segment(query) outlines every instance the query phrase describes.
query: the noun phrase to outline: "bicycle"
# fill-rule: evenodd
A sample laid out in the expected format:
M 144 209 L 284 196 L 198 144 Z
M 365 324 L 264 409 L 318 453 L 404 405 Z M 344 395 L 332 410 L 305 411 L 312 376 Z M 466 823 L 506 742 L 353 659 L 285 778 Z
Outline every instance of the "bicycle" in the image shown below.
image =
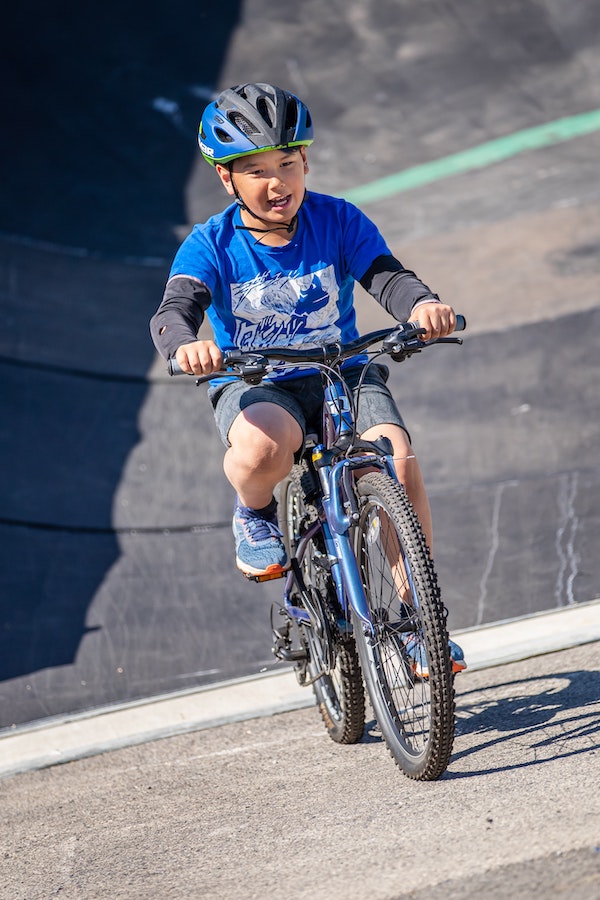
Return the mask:
M 368 367 L 384 354 L 399 362 L 436 343 L 462 343 L 461 338 L 449 337 L 426 341 L 417 323 L 405 323 L 371 333 L 343 346 L 338 344 L 300 351 L 281 348 L 247 352 L 225 352 L 222 371 L 256 385 L 271 372 L 300 367 L 317 369 L 323 378 L 324 398 L 321 435 L 309 435 L 299 461 L 279 487 L 279 515 L 281 528 L 291 564 L 286 572 L 282 602 L 272 605 L 273 652 L 278 660 L 293 664 L 299 683 L 313 688 L 326 731 L 336 743 L 357 743 L 364 733 L 366 702 L 363 680 L 380 729 L 391 756 L 406 776 L 415 780 L 435 780 L 445 772 L 452 752 L 455 726 L 454 680 L 448 643 L 447 612 L 443 605 L 434 565 L 416 514 L 394 472 L 391 442 L 386 438 L 365 442 L 355 432 L 355 401 L 344 380 L 342 362 L 359 354 L 363 368 L 358 393 Z M 182 372 L 174 359 L 168 361 L 170 375 Z M 465 319 L 458 315 L 456 331 L 465 329 Z M 217 376 L 197 376 L 197 385 Z

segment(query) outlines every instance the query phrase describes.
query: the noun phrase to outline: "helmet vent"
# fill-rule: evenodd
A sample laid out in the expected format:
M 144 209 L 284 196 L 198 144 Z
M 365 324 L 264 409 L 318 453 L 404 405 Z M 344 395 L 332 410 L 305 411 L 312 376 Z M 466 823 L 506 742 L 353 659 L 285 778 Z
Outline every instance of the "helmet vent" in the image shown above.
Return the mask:
M 298 116 L 297 104 L 295 100 L 291 100 L 287 102 L 286 108 L 285 125 L 285 131 L 296 128 Z
M 215 133 L 218 139 L 223 143 L 232 143 L 233 139 L 227 132 L 222 129 L 217 127 L 215 129 Z
M 242 131 L 245 135 L 251 135 L 259 133 L 256 127 L 246 117 L 241 114 L 236 112 L 231 112 L 229 118 L 233 125 Z
M 273 127 L 273 122 L 268 104 L 264 98 L 258 98 L 256 105 L 257 110 L 266 123 L 269 127 Z

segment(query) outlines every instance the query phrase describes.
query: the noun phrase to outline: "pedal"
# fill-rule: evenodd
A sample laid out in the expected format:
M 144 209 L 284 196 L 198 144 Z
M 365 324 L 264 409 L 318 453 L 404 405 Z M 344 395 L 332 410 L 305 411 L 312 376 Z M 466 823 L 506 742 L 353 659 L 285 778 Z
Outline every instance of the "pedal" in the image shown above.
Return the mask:
M 271 615 L 273 644 L 272 651 L 275 657 L 281 661 L 298 663 L 307 661 L 308 656 L 306 651 L 302 648 L 292 649 L 292 643 L 290 637 L 290 628 L 291 620 L 283 608 L 279 608 L 279 615 L 287 619 L 278 627 L 273 626 L 273 603 Z
M 294 650 L 289 648 L 281 647 L 276 645 L 271 649 L 276 658 L 282 661 L 289 662 L 302 662 L 307 661 L 308 656 L 305 650 L 299 649 Z
M 280 569 L 274 572 L 267 572 L 257 575 L 246 573 L 242 573 L 247 580 L 259 583 L 270 581 L 282 578 L 286 576 L 289 570 L 290 569 Z

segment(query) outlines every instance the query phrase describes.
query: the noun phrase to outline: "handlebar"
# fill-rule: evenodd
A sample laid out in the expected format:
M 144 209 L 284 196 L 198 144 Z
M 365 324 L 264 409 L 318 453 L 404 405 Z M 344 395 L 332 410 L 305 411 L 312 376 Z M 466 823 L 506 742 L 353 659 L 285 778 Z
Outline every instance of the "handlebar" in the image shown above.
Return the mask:
M 259 380 L 264 374 L 269 359 L 289 363 L 304 363 L 327 364 L 347 358 L 367 349 L 377 343 L 381 342 L 383 352 L 390 354 L 393 359 L 399 360 L 428 346 L 438 343 L 462 343 L 461 339 L 449 336 L 424 342 L 420 336 L 426 332 L 417 322 L 398 323 L 392 328 L 371 332 L 345 345 L 335 344 L 325 345 L 316 349 L 298 350 L 283 348 L 267 348 L 256 351 L 243 352 L 237 349 L 223 352 L 223 368 L 206 376 L 196 376 L 198 384 L 228 373 L 242 375 L 247 379 L 255 377 Z M 167 360 L 169 376 L 185 374 L 174 357 Z M 455 331 L 464 331 L 466 327 L 466 318 L 457 313 Z

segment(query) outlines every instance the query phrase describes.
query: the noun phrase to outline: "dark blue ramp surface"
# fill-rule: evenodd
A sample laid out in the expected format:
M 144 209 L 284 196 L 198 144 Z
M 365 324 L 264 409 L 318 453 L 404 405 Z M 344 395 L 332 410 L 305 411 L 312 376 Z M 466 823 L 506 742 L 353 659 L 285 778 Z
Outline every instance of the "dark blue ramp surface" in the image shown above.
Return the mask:
M 15 422 L 19 465 L 3 474 L 3 495 L 13 499 L 10 515 L 44 506 L 56 512 L 56 526 L 32 527 L 9 520 L 2 528 L 2 595 L 19 601 L 5 604 L 1 670 L 5 683 L 0 704 L 20 721 L 253 673 L 271 664 L 268 610 L 280 587 L 248 585 L 234 570 L 230 527 L 231 493 L 221 473 L 221 450 L 214 436 L 209 405 L 203 391 L 180 381 L 152 385 L 139 414 L 137 442 L 126 458 L 117 454 L 119 435 L 125 450 L 136 439 L 128 411 L 140 402 L 143 387 L 48 375 L 20 404 L 17 384 L 3 396 L 0 413 Z M 465 627 L 590 599 L 598 584 L 600 470 L 597 459 L 599 408 L 597 385 L 599 313 L 554 321 L 538 326 L 467 339 L 463 348 L 439 347 L 392 370 L 391 382 L 411 424 L 429 484 L 436 528 L 436 558 L 452 627 Z M 53 408 L 68 402 L 74 421 L 56 443 L 43 442 L 51 452 L 40 469 L 33 425 L 40 410 Z M 564 335 L 576 335 L 586 366 L 573 366 Z M 107 465 L 88 467 L 85 452 L 91 445 Z M 24 491 L 32 467 L 45 476 Z M 119 465 L 124 469 L 118 488 L 110 491 Z M 64 458 L 62 443 L 80 448 Z M 95 409 L 93 423 L 85 418 L 88 408 Z M 539 350 L 531 354 L 533 335 Z
M 70 4 L 57 7 L 35 0 L 7 5 L 0 32 L 1 119 L 4 138 L 0 147 L 0 169 L 3 181 L 0 193 L 0 231 L 123 256 L 171 255 L 175 240 L 173 229 L 186 222 L 184 185 L 196 156 L 195 138 L 199 112 L 211 97 L 240 11 L 241 0 L 223 0 L 216 9 L 209 4 L 174 0 L 167 5 L 109 0 L 100 4 Z
M 597 549 L 600 538 L 600 392 L 600 310 L 466 339 L 462 349 L 439 347 L 428 351 L 427 365 L 412 360 L 406 379 L 416 440 L 430 494 L 436 534 L 435 557 L 453 627 L 466 627 L 588 600 L 598 596 L 599 576 Z
M 146 325 L 161 296 L 171 254 L 191 220 L 204 218 L 226 202 L 213 173 L 199 162 L 194 137 L 200 112 L 214 88 L 248 78 L 283 81 L 308 99 L 319 131 L 311 156 L 313 189 L 336 191 L 528 127 L 599 106 L 596 42 L 599 9 L 592 1 L 562 12 L 554 3 L 497 4 L 487 12 L 477 2 L 325 5 L 308 0 L 289 10 L 261 0 L 222 3 L 217 10 L 176 2 L 162 12 L 111 3 L 65 17 L 38 2 L 7 10 L 0 35 L 0 68 L 11 89 L 1 109 L 8 139 L 0 143 L 1 172 L 10 174 L 0 192 L 0 727 L 254 673 L 271 663 L 268 611 L 281 586 L 247 584 L 234 569 L 230 522 L 232 493 L 222 474 L 222 453 L 205 393 L 188 379 L 168 380 L 155 360 Z M 430 490 L 435 522 L 436 556 L 452 628 L 478 624 L 590 599 L 598 592 L 598 313 L 579 313 L 578 295 L 569 291 L 568 266 L 560 265 L 566 305 L 560 318 L 502 332 L 485 332 L 486 298 L 481 296 L 482 317 L 461 348 L 438 348 L 392 371 L 392 384 L 411 428 Z M 468 291 L 472 230 L 491 222 L 511 224 L 526 213 L 599 201 L 591 176 L 597 164 L 597 136 L 517 160 L 404 197 L 389 197 L 368 208 L 393 243 L 451 232 Z M 376 304 L 364 310 L 364 320 L 379 324 Z M 595 234 L 579 250 L 594 259 Z

